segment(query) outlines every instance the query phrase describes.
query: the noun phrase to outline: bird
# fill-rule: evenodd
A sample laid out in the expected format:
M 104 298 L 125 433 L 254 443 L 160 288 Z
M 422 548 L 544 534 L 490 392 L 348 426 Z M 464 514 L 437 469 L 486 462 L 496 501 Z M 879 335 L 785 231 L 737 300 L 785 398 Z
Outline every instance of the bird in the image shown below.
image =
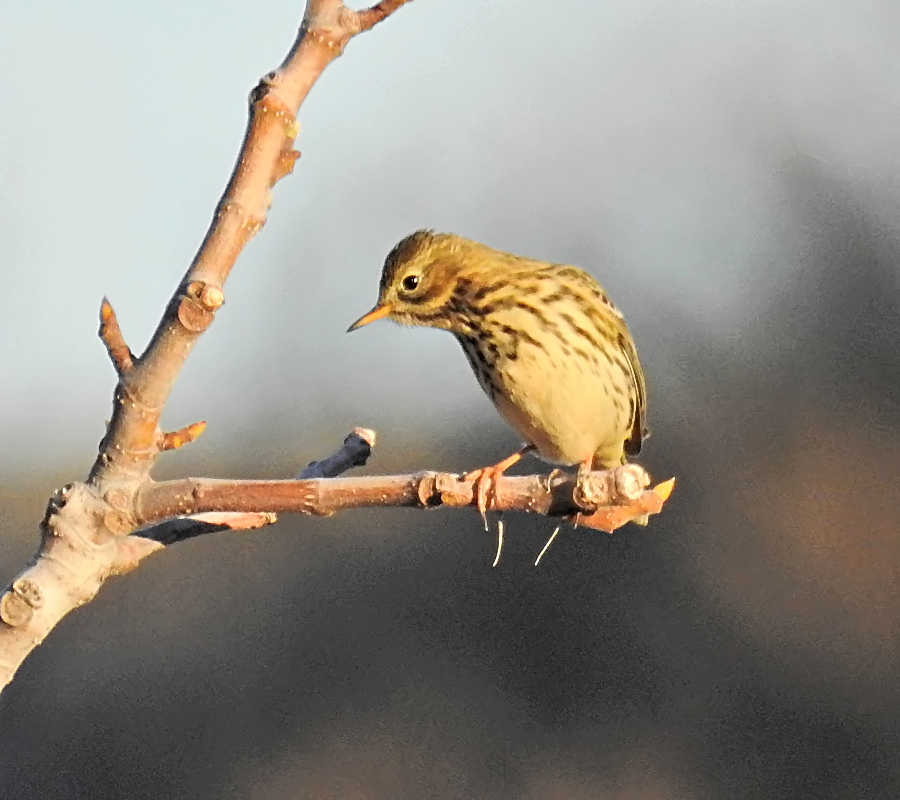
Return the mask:
M 497 479 L 527 453 L 533 452 L 546 461 L 584 471 L 615 468 L 640 453 L 643 441 L 648 435 L 646 386 L 636 347 L 622 314 L 594 278 L 578 267 L 514 255 L 455 234 L 419 230 L 401 240 L 389 253 L 384 262 L 376 305 L 347 328 L 350 332 L 383 318 L 405 325 L 446 329 L 456 337 L 483 391 L 524 442 L 522 448 L 493 465 L 474 470 L 463 477 L 475 481 L 477 504 L 484 518 L 495 496 Z

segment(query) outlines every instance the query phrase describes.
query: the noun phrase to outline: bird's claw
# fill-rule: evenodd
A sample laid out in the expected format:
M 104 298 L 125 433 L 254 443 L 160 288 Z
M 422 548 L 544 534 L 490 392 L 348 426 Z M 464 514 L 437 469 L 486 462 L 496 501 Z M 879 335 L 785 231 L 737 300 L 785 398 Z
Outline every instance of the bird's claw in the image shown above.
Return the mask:
M 484 523 L 485 531 L 489 530 L 487 512 L 494 505 L 496 498 L 496 482 L 506 468 L 500 470 L 498 466 L 486 467 L 464 474 L 463 479 L 467 481 L 474 481 L 476 500 L 477 507 Z

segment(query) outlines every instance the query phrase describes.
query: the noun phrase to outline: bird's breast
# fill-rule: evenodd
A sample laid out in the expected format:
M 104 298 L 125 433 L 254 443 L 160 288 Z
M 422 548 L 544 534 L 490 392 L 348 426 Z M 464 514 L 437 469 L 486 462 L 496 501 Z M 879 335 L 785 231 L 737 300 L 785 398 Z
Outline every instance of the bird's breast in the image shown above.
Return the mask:
M 617 359 L 608 354 L 597 337 L 586 342 L 582 337 L 565 333 L 565 325 L 542 326 L 539 320 L 506 317 L 485 322 L 470 335 L 457 335 L 479 383 L 508 423 L 548 461 L 564 464 L 576 464 L 601 451 L 620 453 L 629 428 L 631 395 L 630 379 Z

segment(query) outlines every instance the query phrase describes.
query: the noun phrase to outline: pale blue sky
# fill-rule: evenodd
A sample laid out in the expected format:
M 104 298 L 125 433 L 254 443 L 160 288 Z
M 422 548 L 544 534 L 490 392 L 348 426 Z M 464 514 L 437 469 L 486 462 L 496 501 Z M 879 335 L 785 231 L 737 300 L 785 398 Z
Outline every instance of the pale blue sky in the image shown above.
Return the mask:
M 864 189 L 890 226 L 897 219 L 900 160 L 900 7 L 895 1 L 581 0 L 553 4 L 526 0 L 415 0 L 382 26 L 355 41 L 326 73 L 301 112 L 300 161 L 294 175 L 278 185 L 269 223 L 240 259 L 226 290 L 227 305 L 190 360 L 165 416 L 174 427 L 204 417 L 211 427 L 198 447 L 213 452 L 271 442 L 278 424 L 278 448 L 301 447 L 313 428 L 339 439 L 349 424 L 370 424 L 386 438 L 419 429 L 447 435 L 462 419 L 501 428 L 450 336 L 381 325 L 348 337 L 343 330 L 373 302 L 382 258 L 396 240 L 420 226 L 452 230 L 515 252 L 580 264 L 597 274 L 630 320 L 653 383 L 677 397 L 679 340 L 665 321 L 682 318 L 733 343 L 779 290 L 804 247 L 802 225 L 792 218 L 784 172 L 799 159 Z M 282 59 L 303 13 L 299 1 L 7 2 L 0 5 L 0 375 L 0 448 L 0 471 L 90 462 L 109 410 L 114 376 L 96 336 L 99 299 L 110 296 L 132 348 L 141 350 L 203 234 L 231 167 L 245 125 L 247 91 Z

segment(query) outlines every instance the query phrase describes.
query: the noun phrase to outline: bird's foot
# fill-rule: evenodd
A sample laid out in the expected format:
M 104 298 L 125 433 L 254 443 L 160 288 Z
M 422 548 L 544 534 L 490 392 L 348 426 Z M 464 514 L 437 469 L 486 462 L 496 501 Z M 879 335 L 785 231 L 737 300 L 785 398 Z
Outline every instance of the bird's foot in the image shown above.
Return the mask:
M 489 530 L 487 519 L 487 512 L 494 503 L 496 498 L 496 483 L 498 479 L 508 467 L 502 463 L 491 467 L 486 467 L 464 474 L 463 479 L 467 481 L 473 480 L 476 498 L 476 504 L 484 523 L 485 530 Z
M 484 467 L 470 472 L 462 476 L 465 481 L 474 481 L 477 506 L 485 525 L 485 530 L 489 530 L 487 519 L 487 512 L 494 503 L 496 498 L 496 482 L 507 470 L 521 459 L 525 452 L 527 452 L 532 448 L 528 447 L 511 455 L 493 466 Z

